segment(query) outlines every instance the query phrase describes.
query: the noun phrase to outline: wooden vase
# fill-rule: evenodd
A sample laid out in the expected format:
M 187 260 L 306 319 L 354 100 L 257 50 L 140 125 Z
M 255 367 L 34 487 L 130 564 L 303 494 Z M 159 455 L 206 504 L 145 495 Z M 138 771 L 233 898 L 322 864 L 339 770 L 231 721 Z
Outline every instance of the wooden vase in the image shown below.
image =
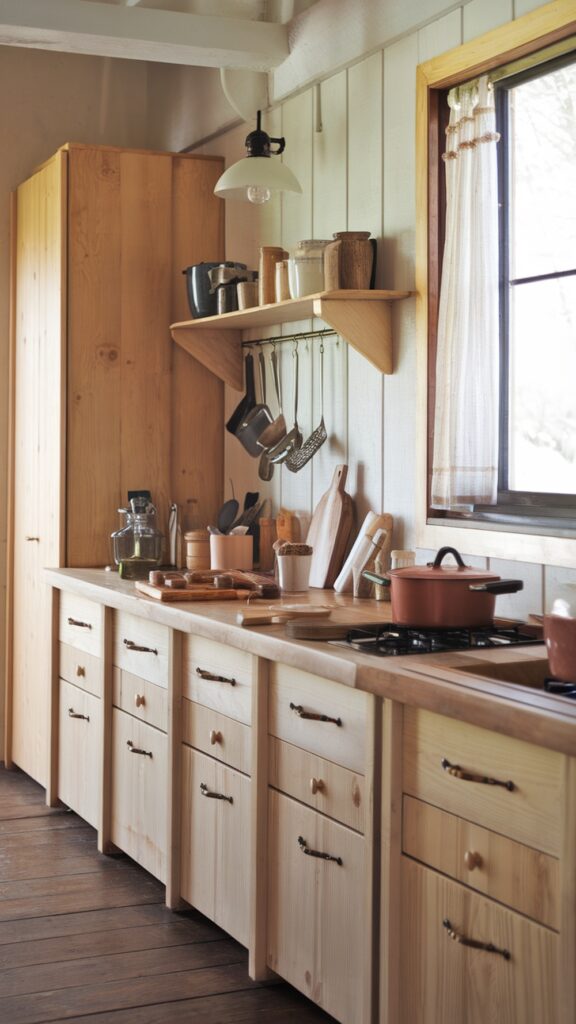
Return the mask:
M 370 231 L 347 232 L 336 232 L 333 237 L 341 242 L 339 264 L 340 278 L 339 287 L 345 289 L 368 289 L 373 287 L 376 263 L 376 240 L 370 238 Z

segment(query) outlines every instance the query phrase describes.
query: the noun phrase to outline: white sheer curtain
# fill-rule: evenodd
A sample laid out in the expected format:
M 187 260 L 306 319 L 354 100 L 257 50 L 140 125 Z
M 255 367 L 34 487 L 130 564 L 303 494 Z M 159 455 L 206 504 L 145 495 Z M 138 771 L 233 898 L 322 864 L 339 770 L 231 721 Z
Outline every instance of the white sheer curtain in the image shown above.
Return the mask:
M 446 172 L 446 226 L 440 297 L 437 347 L 434 446 L 431 503 L 433 507 L 465 511 L 476 503 L 495 503 L 497 488 L 499 357 L 498 297 L 498 211 L 495 116 L 492 91 L 487 77 L 482 77 L 476 84 L 452 90 L 449 95 L 450 119 L 447 131 Z

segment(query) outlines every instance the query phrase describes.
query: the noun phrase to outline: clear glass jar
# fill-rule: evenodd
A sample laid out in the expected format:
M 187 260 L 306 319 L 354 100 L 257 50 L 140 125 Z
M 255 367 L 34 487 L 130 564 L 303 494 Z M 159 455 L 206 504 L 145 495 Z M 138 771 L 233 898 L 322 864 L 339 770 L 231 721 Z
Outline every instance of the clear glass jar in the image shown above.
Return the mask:
M 288 273 L 290 294 L 292 298 L 300 298 L 307 295 L 324 291 L 324 248 L 329 244 L 329 240 L 313 240 L 299 241 L 291 253 L 288 263 Z
M 145 497 L 135 497 L 130 500 L 130 508 L 118 509 L 119 513 L 126 516 L 125 525 L 119 530 L 112 533 L 111 537 L 114 561 L 118 566 L 119 575 L 125 579 L 146 579 L 149 571 L 161 563 L 163 535 L 156 526 L 156 509 Z

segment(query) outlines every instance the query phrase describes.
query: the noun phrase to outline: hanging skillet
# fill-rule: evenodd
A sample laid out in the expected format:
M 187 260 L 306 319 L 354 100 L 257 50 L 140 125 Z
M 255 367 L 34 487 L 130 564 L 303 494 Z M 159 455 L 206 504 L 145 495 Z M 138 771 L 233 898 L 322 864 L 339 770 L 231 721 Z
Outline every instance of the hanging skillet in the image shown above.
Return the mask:
M 246 389 L 245 394 L 226 423 L 226 429 L 231 433 L 235 435 L 240 425 L 256 403 L 253 356 L 248 352 L 245 359 L 245 385 Z

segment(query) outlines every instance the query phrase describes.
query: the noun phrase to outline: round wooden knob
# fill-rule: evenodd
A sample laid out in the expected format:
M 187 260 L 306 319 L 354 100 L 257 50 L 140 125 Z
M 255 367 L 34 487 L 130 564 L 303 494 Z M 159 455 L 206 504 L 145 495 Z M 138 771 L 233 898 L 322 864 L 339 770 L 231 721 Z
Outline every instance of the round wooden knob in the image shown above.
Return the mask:
M 313 795 L 324 790 L 324 783 L 322 779 L 317 779 L 313 777 L 310 780 L 310 788 Z
M 146 701 L 145 702 L 145 697 L 144 695 L 136 694 L 134 699 L 135 703 L 135 706 L 138 708 L 145 705 Z
M 480 854 L 475 851 L 467 850 L 464 855 L 464 860 L 466 868 L 471 871 L 478 867 L 482 867 L 482 858 Z
M 222 739 L 222 735 L 220 731 L 215 730 L 211 730 L 210 735 L 210 744 L 214 745 L 218 743 L 221 743 Z
M 85 677 L 85 667 L 81 665 L 77 665 L 76 668 L 76 676 L 79 677 Z

